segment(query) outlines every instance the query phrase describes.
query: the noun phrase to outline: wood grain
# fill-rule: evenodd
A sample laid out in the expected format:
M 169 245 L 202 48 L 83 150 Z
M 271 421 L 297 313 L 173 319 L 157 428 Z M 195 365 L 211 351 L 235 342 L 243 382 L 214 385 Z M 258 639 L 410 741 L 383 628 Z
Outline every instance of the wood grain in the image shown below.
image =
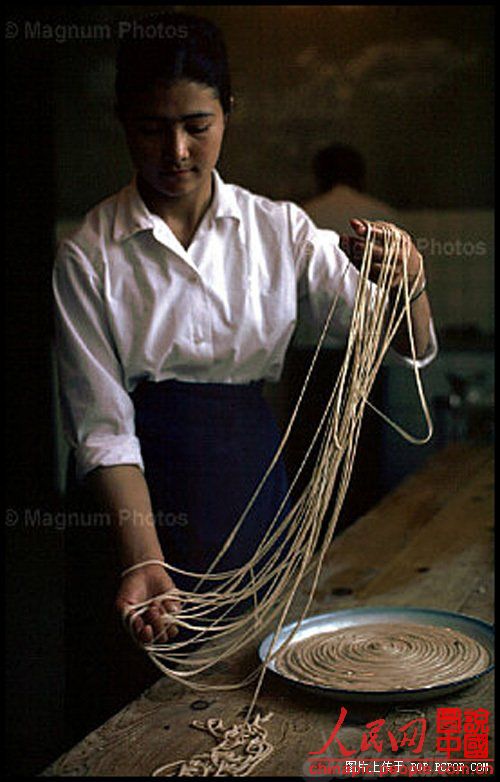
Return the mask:
M 403 605 L 459 611 L 491 622 L 493 615 L 493 459 L 491 449 L 461 444 L 450 447 L 430 460 L 423 470 L 409 478 L 367 514 L 335 539 L 324 566 L 311 614 L 361 605 Z M 42 775 L 55 776 L 148 776 L 158 766 L 213 747 L 211 738 L 190 727 L 191 720 L 220 716 L 228 725 L 243 716 L 252 696 L 252 687 L 230 692 L 197 694 L 163 677 L 148 691 L 51 765 Z M 323 746 L 339 716 L 341 704 L 349 710 L 338 736 L 345 746 L 355 750 L 353 757 L 378 757 L 373 749 L 360 753 L 360 743 L 368 721 L 385 718 L 384 730 L 396 732 L 407 720 L 423 716 L 428 728 L 421 753 L 401 752 L 412 759 L 436 756 L 436 707 L 483 708 L 490 710 L 490 725 L 493 733 L 493 674 L 488 675 L 475 685 L 438 700 L 402 705 L 342 703 L 299 690 L 274 675 L 267 676 L 259 701 L 261 711 L 275 715 L 268 725 L 270 738 L 276 748 L 273 755 L 256 768 L 256 776 L 305 776 L 310 752 Z M 240 675 L 256 664 L 255 646 L 236 654 L 225 667 L 228 675 Z M 308 586 L 304 583 L 298 603 L 304 602 Z M 382 757 L 390 757 L 388 742 Z

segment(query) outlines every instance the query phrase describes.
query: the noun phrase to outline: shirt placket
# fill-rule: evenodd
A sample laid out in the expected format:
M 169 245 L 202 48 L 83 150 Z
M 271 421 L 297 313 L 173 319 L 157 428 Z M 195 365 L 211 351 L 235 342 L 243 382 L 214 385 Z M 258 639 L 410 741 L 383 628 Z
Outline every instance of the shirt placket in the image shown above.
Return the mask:
M 163 226 L 157 226 L 154 232 L 156 239 L 165 246 L 176 256 L 176 260 L 181 263 L 185 270 L 187 283 L 191 288 L 189 299 L 191 312 L 185 314 L 189 319 L 191 342 L 197 357 L 201 359 L 213 358 L 212 332 L 209 293 L 199 270 L 187 251 L 173 237 L 168 229 Z
M 191 312 L 192 340 L 199 358 L 213 358 L 212 327 L 210 312 L 210 300 L 209 293 L 201 275 L 198 271 L 190 271 L 190 283 L 194 288 L 194 294 L 191 298 L 192 307 Z

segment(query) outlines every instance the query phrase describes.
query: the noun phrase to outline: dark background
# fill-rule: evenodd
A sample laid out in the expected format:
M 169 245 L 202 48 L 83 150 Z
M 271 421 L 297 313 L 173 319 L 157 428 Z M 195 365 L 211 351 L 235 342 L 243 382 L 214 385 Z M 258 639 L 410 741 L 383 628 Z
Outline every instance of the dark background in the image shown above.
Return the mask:
M 118 23 L 167 6 L 7 6 L 6 167 L 5 349 L 6 501 L 5 543 L 6 585 L 6 693 L 7 771 L 12 774 L 35 774 L 132 697 L 139 686 L 154 674 L 132 648 L 123 653 L 133 672 L 127 681 L 102 662 L 115 648 L 117 633 L 110 604 L 116 580 L 108 531 L 93 529 L 64 530 L 64 451 L 54 391 L 50 277 L 57 237 L 97 202 L 127 182 L 131 173 L 120 131 L 112 112 L 113 59 Z M 369 191 L 402 210 L 477 210 L 483 215 L 492 209 L 493 6 L 189 6 L 219 22 L 227 37 L 237 103 L 219 169 L 226 178 L 271 197 L 304 201 L 315 193 L 310 164 L 314 151 L 333 140 L 355 144 L 369 161 Z M 418 463 L 415 452 L 401 447 L 396 459 L 374 416 L 367 415 L 364 437 L 343 524 L 360 514 Z M 473 314 L 454 306 L 446 285 L 432 292 L 436 319 L 450 350 L 476 352 L 489 345 L 492 331 L 492 246 L 481 261 L 483 298 Z M 279 418 L 285 421 L 311 353 L 297 347 L 291 350 L 282 384 L 269 392 Z M 323 355 L 315 390 L 288 461 L 294 466 L 327 391 L 338 355 Z M 93 657 L 93 638 L 85 640 L 85 630 L 97 617 L 105 623 L 100 656 Z M 64 29 L 102 24 L 112 30 L 109 40 L 95 28 L 71 41 Z M 469 432 L 441 426 L 435 446 Z M 481 340 L 466 344 L 466 318 L 470 318 Z M 377 393 L 381 401 L 390 397 L 383 375 Z M 445 332 L 454 328 L 460 341 L 448 344 Z M 464 269 L 460 284 L 465 292 L 472 287 Z M 82 646 L 74 647 L 81 621 Z M 75 583 L 84 591 L 75 603 Z

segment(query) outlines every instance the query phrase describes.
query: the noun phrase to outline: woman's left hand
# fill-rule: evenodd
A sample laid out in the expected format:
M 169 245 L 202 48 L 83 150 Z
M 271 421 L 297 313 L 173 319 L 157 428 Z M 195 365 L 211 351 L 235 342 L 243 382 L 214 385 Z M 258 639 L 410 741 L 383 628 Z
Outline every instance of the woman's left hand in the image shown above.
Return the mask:
M 349 220 L 357 236 L 349 236 L 344 234 L 340 235 L 340 247 L 358 269 L 361 267 L 366 241 L 367 226 L 365 221 L 356 218 Z M 407 267 L 408 280 L 410 289 L 418 279 L 419 287 L 425 284 L 425 274 L 423 258 L 413 243 L 410 237 L 406 234 L 410 240 L 410 250 Z M 383 252 L 383 233 L 381 228 L 377 228 L 376 220 L 373 224 L 373 235 L 376 242 L 373 252 L 370 273 L 370 279 L 377 283 L 381 271 Z M 393 287 L 397 286 L 403 278 L 403 255 L 402 250 L 399 255 L 392 283 Z

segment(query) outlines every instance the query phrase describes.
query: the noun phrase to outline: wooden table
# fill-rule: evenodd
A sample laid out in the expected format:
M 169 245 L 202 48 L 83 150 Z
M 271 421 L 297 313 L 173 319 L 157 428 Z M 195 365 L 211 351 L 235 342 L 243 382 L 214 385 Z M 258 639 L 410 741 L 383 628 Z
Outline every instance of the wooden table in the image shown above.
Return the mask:
M 363 606 L 414 606 L 456 611 L 489 621 L 493 620 L 493 454 L 491 448 L 457 443 L 431 458 L 420 472 L 410 477 L 373 509 L 335 539 L 323 569 L 311 614 Z M 227 726 L 243 715 L 252 695 L 252 687 L 227 693 L 197 694 L 163 677 L 149 690 L 53 763 L 42 775 L 61 776 L 148 776 L 160 765 L 213 748 L 213 739 L 189 726 L 193 718 L 221 717 Z M 490 715 L 490 759 L 493 751 L 493 674 L 488 674 L 473 686 L 436 700 L 397 705 L 385 704 L 358 705 L 335 701 L 300 691 L 270 674 L 266 679 L 258 703 L 261 711 L 275 714 L 268 724 L 269 736 L 276 749 L 273 754 L 256 768 L 255 776 L 307 777 L 308 752 L 321 748 L 338 720 L 342 704 L 348 712 L 337 736 L 346 748 L 356 751 L 350 759 L 390 758 L 393 754 L 386 739 L 381 754 L 370 748 L 361 752 L 361 736 L 367 733 L 366 722 L 384 718 L 382 738 L 413 719 L 425 718 L 427 728 L 422 752 L 400 751 L 393 759 L 446 758 L 445 754 L 436 752 L 436 707 L 487 709 Z M 255 648 L 235 656 L 227 667 L 233 675 L 250 668 L 255 659 Z

